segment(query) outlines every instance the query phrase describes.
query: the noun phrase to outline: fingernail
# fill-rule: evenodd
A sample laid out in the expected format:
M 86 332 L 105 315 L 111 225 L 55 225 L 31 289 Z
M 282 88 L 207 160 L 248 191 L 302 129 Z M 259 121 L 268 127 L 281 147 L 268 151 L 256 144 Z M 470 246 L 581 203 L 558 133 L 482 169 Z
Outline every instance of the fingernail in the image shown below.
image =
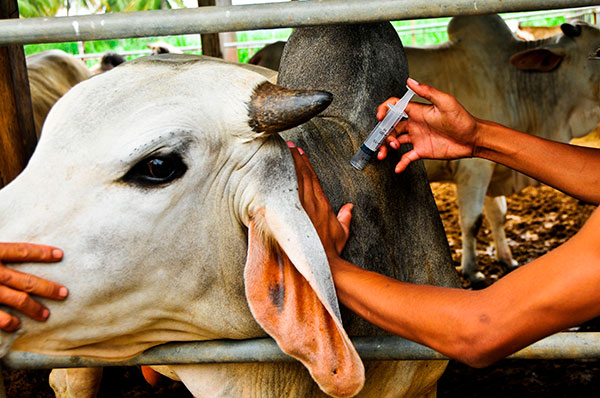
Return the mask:
M 301 154 L 299 155 L 304 155 L 305 154 L 303 150 L 299 147 L 297 148 L 299 153 Z
M 61 250 L 57 249 L 53 249 L 52 252 L 52 257 L 56 259 L 58 259 L 62 258 L 63 252 Z
M 67 297 L 68 293 L 68 289 L 65 287 L 61 287 L 58 292 L 58 295 L 63 298 Z
M 295 144 L 293 142 L 289 141 L 287 141 L 287 146 L 290 148 L 295 148 Z
M 420 83 L 413 79 L 409 77 L 407 80 L 415 85 L 419 85 Z
M 42 318 L 44 319 L 48 318 L 49 314 L 50 313 L 48 309 L 44 309 L 42 313 Z
M 392 148 L 397 149 L 398 149 L 398 143 L 395 142 L 391 142 L 390 145 Z

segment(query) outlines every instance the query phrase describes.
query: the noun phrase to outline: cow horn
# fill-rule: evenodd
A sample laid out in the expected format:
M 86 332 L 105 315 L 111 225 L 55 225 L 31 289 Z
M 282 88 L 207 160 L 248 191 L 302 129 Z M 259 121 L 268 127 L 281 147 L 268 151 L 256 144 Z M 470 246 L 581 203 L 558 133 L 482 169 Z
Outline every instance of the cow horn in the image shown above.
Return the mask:
M 286 88 L 266 82 L 263 82 L 256 87 L 249 103 L 249 125 L 255 132 L 271 134 L 279 132 L 299 125 L 307 121 L 325 109 L 331 102 L 334 96 L 330 93 L 325 91 L 309 90 L 295 90 Z
M 563 23 L 560 27 L 562 31 L 566 36 L 571 37 L 576 37 L 580 36 L 582 29 L 580 25 L 575 25 L 567 23 Z

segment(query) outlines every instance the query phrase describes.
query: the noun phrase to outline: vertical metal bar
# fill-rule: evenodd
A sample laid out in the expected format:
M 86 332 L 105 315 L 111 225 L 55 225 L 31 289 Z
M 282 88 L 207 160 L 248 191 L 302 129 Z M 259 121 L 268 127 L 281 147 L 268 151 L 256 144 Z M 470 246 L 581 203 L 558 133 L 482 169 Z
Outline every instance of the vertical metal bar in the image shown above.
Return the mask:
M 226 47 L 225 45 L 232 42 L 236 42 L 236 32 L 219 32 L 219 43 L 220 49 L 223 59 L 229 61 L 238 62 L 239 60 L 237 47 L 230 46 Z M 216 0 L 216 6 L 232 6 L 232 1 L 230 0 Z
M 220 47 L 219 37 L 218 33 L 202 33 L 201 36 L 202 54 L 204 55 L 221 58 L 223 57 Z M 198 0 L 198 7 L 215 6 L 216 4 L 216 0 Z

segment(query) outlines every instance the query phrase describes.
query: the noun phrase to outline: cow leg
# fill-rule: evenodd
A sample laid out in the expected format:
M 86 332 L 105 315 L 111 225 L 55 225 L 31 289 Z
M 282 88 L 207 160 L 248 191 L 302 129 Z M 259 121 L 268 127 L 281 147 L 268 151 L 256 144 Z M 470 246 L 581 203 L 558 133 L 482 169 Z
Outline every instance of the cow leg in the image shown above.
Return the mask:
M 462 237 L 462 250 L 461 271 L 472 282 L 478 282 L 485 279 L 484 275 L 480 272 L 476 271 L 477 264 L 476 257 L 476 236 L 483 220 L 483 210 L 485 195 L 492 177 L 492 170 L 491 163 L 485 161 L 481 163 L 472 159 L 466 159 L 459 163 L 455 173 L 455 181 L 457 185 L 457 196 L 459 207 L 459 214 Z
M 57 398 L 95 398 L 99 390 L 102 374 L 102 368 L 70 368 L 68 369 L 53 369 L 50 375 L 49 381 L 50 385 L 54 391 Z
M 517 261 L 513 259 L 511 251 L 508 245 L 504 227 L 506 219 L 507 207 L 506 198 L 503 196 L 491 197 L 486 195 L 484 205 L 484 212 L 490 223 L 492 234 L 496 248 L 496 256 L 498 260 L 510 268 L 514 268 L 519 265 Z

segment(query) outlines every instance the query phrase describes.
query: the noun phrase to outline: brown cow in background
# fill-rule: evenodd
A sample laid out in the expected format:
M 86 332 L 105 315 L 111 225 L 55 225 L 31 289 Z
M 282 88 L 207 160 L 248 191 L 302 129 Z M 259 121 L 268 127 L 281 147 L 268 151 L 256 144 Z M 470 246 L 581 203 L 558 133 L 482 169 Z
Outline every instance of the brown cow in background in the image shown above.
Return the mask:
M 89 78 L 92 74 L 83 61 L 68 54 L 60 50 L 50 50 L 27 56 L 26 61 L 33 108 L 35 128 L 38 139 L 44 121 L 50 109 L 56 102 L 61 97 L 72 87 L 78 83 Z

